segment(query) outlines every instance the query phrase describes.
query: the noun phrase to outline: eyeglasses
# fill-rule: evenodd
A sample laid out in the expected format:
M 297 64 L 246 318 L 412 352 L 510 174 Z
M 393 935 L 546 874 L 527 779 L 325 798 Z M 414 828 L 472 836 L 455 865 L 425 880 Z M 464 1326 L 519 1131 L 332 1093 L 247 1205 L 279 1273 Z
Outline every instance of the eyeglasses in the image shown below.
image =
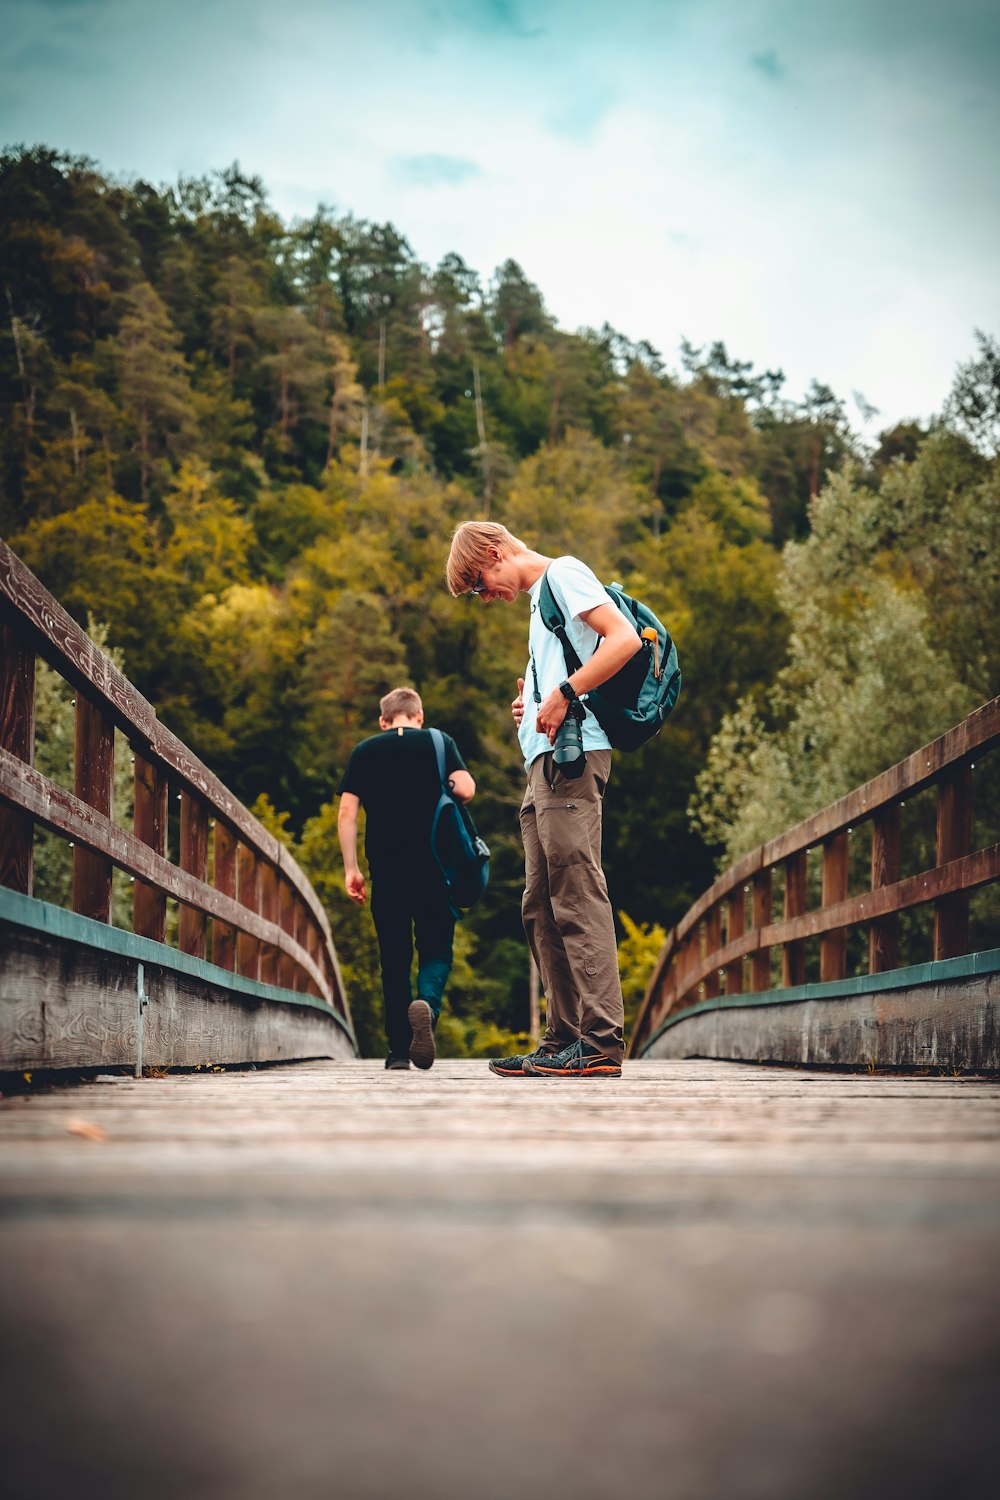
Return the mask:
M 480 596 L 486 589 L 481 570 L 477 576 L 475 583 L 466 591 L 468 596 Z

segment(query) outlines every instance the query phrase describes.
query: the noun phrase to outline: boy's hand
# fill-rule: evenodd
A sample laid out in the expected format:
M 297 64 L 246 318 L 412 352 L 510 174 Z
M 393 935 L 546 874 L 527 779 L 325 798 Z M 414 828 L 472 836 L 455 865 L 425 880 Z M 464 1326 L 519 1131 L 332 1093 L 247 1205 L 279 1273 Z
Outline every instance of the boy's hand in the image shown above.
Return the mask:
M 366 885 L 364 876 L 358 868 L 346 872 L 345 881 L 347 893 L 352 901 L 363 906 L 366 899 Z
M 511 709 L 515 724 L 519 728 L 524 716 L 525 709 L 523 696 L 524 682 L 524 678 L 517 678 L 518 692 L 516 697 L 512 702 Z
M 554 741 L 555 736 L 566 716 L 569 705 L 564 695 L 556 688 L 539 705 L 536 723 L 536 729 L 547 737 L 551 745 Z

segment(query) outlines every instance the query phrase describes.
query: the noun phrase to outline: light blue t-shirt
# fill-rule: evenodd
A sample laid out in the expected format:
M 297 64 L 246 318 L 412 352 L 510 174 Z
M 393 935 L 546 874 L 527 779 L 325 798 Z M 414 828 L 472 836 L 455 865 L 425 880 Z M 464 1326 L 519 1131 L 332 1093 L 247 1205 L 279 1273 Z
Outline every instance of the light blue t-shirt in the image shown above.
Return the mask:
M 527 769 L 538 756 L 551 751 L 552 747 L 547 737 L 536 729 L 537 705 L 534 700 L 535 679 L 532 670 L 532 657 L 542 701 L 569 675 L 562 647 L 556 635 L 544 626 L 538 607 L 542 576 L 530 588 L 529 661 L 524 674 L 524 696 L 525 711 L 518 734 Z M 549 585 L 565 616 L 567 633 L 582 664 L 591 657 L 602 638 L 578 616 L 610 600 L 608 594 L 591 569 L 576 558 L 565 556 L 553 561 L 548 568 Z M 584 750 L 611 749 L 610 742 L 592 713 L 587 712 L 583 725 Z

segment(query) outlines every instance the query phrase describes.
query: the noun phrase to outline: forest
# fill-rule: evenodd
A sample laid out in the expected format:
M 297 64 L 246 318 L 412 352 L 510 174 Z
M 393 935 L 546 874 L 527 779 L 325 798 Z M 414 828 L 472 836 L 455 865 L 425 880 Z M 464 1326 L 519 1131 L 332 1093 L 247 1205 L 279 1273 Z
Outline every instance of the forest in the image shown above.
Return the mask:
M 525 613 L 448 596 L 443 567 L 458 522 L 488 516 L 552 557 L 570 551 L 648 601 L 675 634 L 684 674 L 682 700 L 662 734 L 637 754 L 617 757 L 605 815 L 605 866 L 620 925 L 623 989 L 632 1015 L 664 932 L 730 860 L 889 765 L 1000 689 L 1000 344 L 973 329 L 943 410 L 929 423 L 905 422 L 863 439 L 845 402 L 817 378 L 800 401 L 788 397 L 781 370 L 759 370 L 718 343 L 680 346 L 675 367 L 647 342 L 611 328 L 560 330 L 524 269 L 509 259 L 485 281 L 455 253 L 426 267 L 399 230 L 320 205 L 311 218 L 284 223 L 261 181 L 236 167 L 166 186 L 116 179 L 91 162 L 33 146 L 0 153 L 0 531 L 51 591 L 101 641 L 170 726 L 296 854 L 328 907 L 363 1051 L 381 1050 L 377 962 L 370 919 L 344 897 L 336 839 L 336 788 L 352 744 L 376 730 L 379 695 L 404 682 L 422 692 L 428 720 L 454 735 L 480 787 L 472 811 L 494 855 L 489 893 L 463 924 L 440 1039 L 443 1054 L 486 1055 L 525 1031 L 529 967 L 518 916 L 522 874 L 516 814 L 523 778 L 509 707 L 525 657 Z M 44 677 L 39 695 L 38 760 L 57 780 L 67 753 L 68 694 Z M 63 852 L 40 841 L 35 894 L 59 900 Z M 128 818 L 126 775 L 117 815 Z

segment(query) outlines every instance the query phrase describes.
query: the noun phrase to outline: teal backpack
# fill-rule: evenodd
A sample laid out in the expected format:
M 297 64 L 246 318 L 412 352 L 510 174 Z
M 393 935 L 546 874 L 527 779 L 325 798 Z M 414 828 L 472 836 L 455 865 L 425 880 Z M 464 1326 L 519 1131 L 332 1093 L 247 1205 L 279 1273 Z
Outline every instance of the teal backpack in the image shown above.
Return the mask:
M 677 702 L 682 682 L 676 648 L 667 629 L 648 606 L 626 594 L 619 583 L 605 585 L 607 594 L 642 639 L 642 647 L 612 678 L 586 694 L 586 708 L 595 715 L 613 747 L 627 751 L 636 749 L 657 734 Z M 543 624 L 556 635 L 562 646 L 568 675 L 582 665 L 565 629 L 565 616 L 553 594 L 546 571 L 542 579 L 538 605 Z
M 452 796 L 447 786 L 444 739 L 440 731 L 433 728 L 429 732 L 434 746 L 441 789 L 431 828 L 431 849 L 443 876 L 452 910 L 456 917 L 476 903 L 487 887 L 489 876 L 490 849 L 478 834 L 472 818 L 464 804 Z

